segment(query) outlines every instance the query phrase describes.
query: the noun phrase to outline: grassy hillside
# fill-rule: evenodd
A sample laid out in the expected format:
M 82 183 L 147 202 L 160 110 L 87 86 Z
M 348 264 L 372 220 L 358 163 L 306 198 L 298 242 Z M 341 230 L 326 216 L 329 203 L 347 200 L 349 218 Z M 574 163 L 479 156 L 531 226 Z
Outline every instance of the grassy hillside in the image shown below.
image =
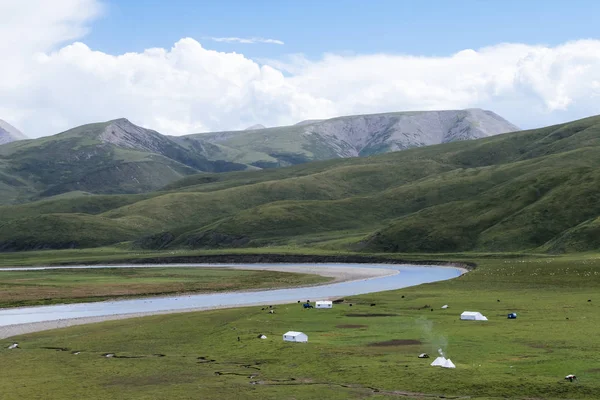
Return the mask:
M 125 119 L 85 125 L 56 135 L 33 140 L 18 141 L 0 146 L 0 204 L 11 204 L 68 193 L 77 194 L 83 192 L 100 194 L 137 193 L 153 191 L 188 175 L 202 171 L 217 172 L 247 169 L 245 165 L 221 161 L 210 161 L 200 153 L 195 153 L 156 132 L 137 127 Z
M 371 157 L 325 161 L 272 170 L 192 175 L 165 187 L 162 191 L 140 196 L 91 196 L 53 199 L 48 201 L 0 208 L 0 245 L 6 250 L 97 246 L 126 241 L 136 249 L 295 246 L 325 249 L 397 252 L 516 251 L 529 250 L 554 252 L 594 250 L 598 248 L 597 230 L 600 213 L 600 116 L 569 123 L 535 130 L 505 134 L 477 140 L 457 142 Z M 60 235 L 50 235 L 53 224 L 60 228 Z

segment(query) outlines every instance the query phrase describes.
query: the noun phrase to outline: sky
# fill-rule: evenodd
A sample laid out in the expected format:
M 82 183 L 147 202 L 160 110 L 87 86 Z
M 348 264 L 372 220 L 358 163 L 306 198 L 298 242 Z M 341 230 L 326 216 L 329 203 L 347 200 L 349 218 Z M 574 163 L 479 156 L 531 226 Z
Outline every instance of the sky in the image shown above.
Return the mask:
M 137 124 L 173 135 L 209 131 L 240 129 L 258 123 L 268 126 L 287 125 L 306 119 L 392 111 L 477 108 L 490 109 L 523 128 L 533 128 L 600 114 L 600 27 L 594 17 L 600 14 L 600 1 L 429 0 L 266 1 L 118 0 L 0 0 L 0 53 L 0 117 L 32 137 L 51 135 L 78 125 L 124 117 Z

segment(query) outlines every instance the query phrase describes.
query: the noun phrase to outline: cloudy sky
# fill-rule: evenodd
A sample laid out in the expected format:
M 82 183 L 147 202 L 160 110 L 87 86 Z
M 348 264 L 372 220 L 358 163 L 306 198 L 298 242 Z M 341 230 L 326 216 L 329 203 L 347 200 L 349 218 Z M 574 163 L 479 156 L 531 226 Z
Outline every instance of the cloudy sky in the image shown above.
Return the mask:
M 138 124 L 169 134 L 238 129 L 259 123 L 268 126 L 291 124 L 300 120 L 363 113 L 479 107 L 492 110 L 525 129 L 600 114 L 600 27 L 595 19 L 600 13 L 600 1 L 562 1 L 464 0 L 459 2 L 427 1 L 260 1 L 222 0 L 218 2 L 172 1 L 32 0 L 0 0 L 0 117 L 33 137 L 53 134 L 81 124 L 125 117 Z

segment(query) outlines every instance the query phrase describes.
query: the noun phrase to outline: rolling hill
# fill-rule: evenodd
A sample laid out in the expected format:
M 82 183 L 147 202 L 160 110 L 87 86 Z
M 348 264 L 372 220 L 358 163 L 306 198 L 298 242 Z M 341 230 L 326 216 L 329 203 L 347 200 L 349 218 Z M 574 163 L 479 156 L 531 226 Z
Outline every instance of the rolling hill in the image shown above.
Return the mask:
M 97 246 L 128 242 L 128 246 L 147 249 L 178 248 L 211 248 L 292 246 L 376 252 L 527 251 L 561 252 L 595 250 L 600 244 L 598 239 L 600 211 L 600 116 L 539 129 L 503 134 L 471 141 L 458 141 L 369 157 L 339 159 L 308 163 L 285 168 L 217 174 L 205 173 L 187 176 L 157 192 L 136 195 L 63 197 L 20 205 L 0 207 L 0 248 L 6 251 L 46 248 L 67 248 Z
M 492 112 L 480 110 L 399 113 L 342 117 L 324 121 L 305 121 L 294 126 L 268 129 L 261 125 L 255 125 L 243 131 L 173 137 L 137 126 L 125 119 L 85 125 L 56 135 L 33 140 L 8 143 L 0 146 L 0 204 L 13 204 L 60 195 L 144 193 L 156 190 L 183 177 L 200 172 L 221 172 L 278 167 L 298 164 L 314 160 L 361 156 L 439 143 L 487 136 L 518 129 Z M 10 137 L 17 137 L 16 130 Z
M 80 193 L 137 193 L 155 190 L 182 177 L 202 171 L 217 172 L 247 169 L 246 165 L 222 161 L 211 161 L 193 150 L 179 146 L 167 137 L 154 131 L 138 127 L 124 118 L 103 123 L 84 125 L 56 135 L 33 140 L 13 142 L 0 146 L 0 203 L 7 204 L 69 193 L 76 196 Z M 197 143 L 197 148 L 204 145 L 209 148 L 210 144 Z

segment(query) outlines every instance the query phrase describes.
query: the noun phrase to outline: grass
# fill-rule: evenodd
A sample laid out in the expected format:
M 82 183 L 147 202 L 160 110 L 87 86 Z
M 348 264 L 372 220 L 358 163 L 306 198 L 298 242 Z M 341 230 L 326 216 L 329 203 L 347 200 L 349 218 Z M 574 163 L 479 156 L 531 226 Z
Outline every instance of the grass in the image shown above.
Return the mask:
M 266 314 L 260 307 L 157 316 L 67 328 L 18 337 L 22 350 L 5 350 L 12 340 L 1 340 L 0 359 L 3 365 L 12 365 L 0 377 L 0 391 L 6 399 L 34 398 L 42 389 L 46 399 L 95 399 L 125 396 L 132 399 L 166 398 L 323 399 L 352 399 L 421 398 L 425 395 L 466 396 L 475 399 L 525 398 L 562 399 L 595 399 L 600 389 L 600 372 L 595 355 L 600 349 L 596 338 L 600 280 L 600 254 L 589 253 L 569 256 L 478 254 L 445 255 L 446 259 L 460 259 L 478 263 L 478 268 L 458 279 L 399 290 L 347 298 L 331 310 L 305 310 L 296 304 L 278 306 L 275 314 Z M 423 360 L 416 357 L 423 351 L 434 355 L 440 347 L 458 367 L 453 371 L 428 366 L 432 359 Z M 309 337 L 309 344 L 282 343 L 281 335 L 289 329 L 304 331 Z M 458 316 L 464 310 L 480 311 L 491 320 L 482 323 L 459 321 Z M 578 375 L 579 383 L 568 383 L 562 378 L 571 373 Z M 517 320 L 507 320 L 506 313 L 518 312 Z M 104 358 L 104 353 L 114 353 L 121 358 Z M 268 335 L 268 340 L 256 339 L 259 332 Z M 440 308 L 444 303 L 451 306 L 446 311 Z M 415 261 L 428 257 L 412 255 Z M 49 348 L 66 348 L 70 351 L 57 351 Z M 78 356 L 70 354 L 72 350 L 82 351 Z
M 71 269 L 27 271 L 0 271 L 0 308 L 109 300 L 116 298 L 174 294 L 181 293 L 200 293 L 272 288 L 307 285 L 328 282 L 329 278 L 314 275 L 269 271 L 235 270 L 200 268 L 104 268 L 84 270 Z

